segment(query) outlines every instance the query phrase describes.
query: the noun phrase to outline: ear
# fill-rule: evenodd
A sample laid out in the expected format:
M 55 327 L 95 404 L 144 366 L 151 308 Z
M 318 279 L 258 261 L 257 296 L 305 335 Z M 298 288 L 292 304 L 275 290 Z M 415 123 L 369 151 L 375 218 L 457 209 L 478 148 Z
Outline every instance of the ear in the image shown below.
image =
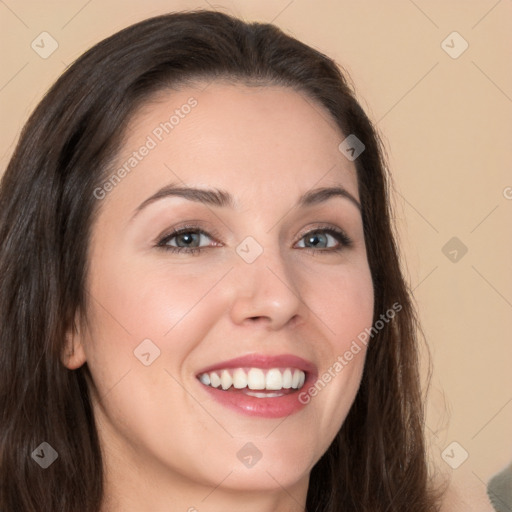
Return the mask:
M 66 337 L 61 358 L 62 363 L 69 369 L 76 369 L 83 365 L 86 361 L 86 355 L 84 349 L 82 331 L 83 330 L 76 326 L 79 325 L 77 317 L 66 333 Z

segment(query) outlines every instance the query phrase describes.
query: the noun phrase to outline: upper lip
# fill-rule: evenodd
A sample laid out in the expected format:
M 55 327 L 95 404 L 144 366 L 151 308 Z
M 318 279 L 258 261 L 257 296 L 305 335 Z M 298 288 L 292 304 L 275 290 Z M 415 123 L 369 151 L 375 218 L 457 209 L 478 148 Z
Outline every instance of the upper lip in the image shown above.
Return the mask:
M 197 375 L 223 369 L 229 369 L 243 367 L 249 367 L 265 369 L 276 368 L 296 368 L 301 370 L 308 374 L 316 375 L 317 369 L 315 364 L 300 357 L 290 354 L 271 355 L 257 354 L 251 354 L 216 363 L 205 368 L 198 372 Z

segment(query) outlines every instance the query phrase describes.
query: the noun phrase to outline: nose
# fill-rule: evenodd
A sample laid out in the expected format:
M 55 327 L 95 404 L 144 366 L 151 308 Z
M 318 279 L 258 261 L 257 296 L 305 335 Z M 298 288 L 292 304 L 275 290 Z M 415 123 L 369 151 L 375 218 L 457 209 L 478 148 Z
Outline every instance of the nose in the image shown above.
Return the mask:
M 296 269 L 291 263 L 286 261 L 280 253 L 279 249 L 264 248 L 263 252 L 251 264 L 238 256 L 235 264 L 236 270 L 231 277 L 235 283 L 233 288 L 234 294 L 231 312 L 232 321 L 238 325 L 260 323 L 270 330 L 277 330 L 288 324 L 293 326 L 306 320 L 309 315 L 309 311 L 300 293 L 300 286 L 301 282 Z

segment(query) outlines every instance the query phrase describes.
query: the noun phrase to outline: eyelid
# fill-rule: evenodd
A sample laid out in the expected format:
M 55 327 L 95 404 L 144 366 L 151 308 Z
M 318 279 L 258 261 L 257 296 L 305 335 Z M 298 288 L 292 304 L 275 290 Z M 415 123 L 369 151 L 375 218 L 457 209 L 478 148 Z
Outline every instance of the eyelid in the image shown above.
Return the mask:
M 349 245 L 353 243 L 353 241 L 348 235 L 345 230 L 339 227 L 340 226 L 335 226 L 331 224 L 321 224 L 314 227 L 309 227 L 302 231 L 299 236 L 297 241 L 300 241 L 305 235 L 309 233 L 313 233 L 317 231 L 332 231 L 346 239 L 346 245 Z
M 165 243 L 167 240 L 185 232 L 191 231 L 195 231 L 217 241 L 221 237 L 218 233 L 214 228 L 210 227 L 206 228 L 202 228 L 199 223 L 193 223 L 189 222 L 191 223 L 180 224 L 170 229 L 165 231 L 157 237 L 154 242 L 154 245 L 161 247 L 165 247 Z

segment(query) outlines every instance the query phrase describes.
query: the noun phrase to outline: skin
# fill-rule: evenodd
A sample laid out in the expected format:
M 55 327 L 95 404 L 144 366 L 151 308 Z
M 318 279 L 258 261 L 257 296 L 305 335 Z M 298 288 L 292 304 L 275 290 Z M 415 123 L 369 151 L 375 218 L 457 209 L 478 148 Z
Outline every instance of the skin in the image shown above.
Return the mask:
M 293 208 L 302 193 L 317 187 L 341 186 L 359 200 L 355 166 L 337 148 L 345 137 L 322 107 L 293 89 L 270 86 L 250 87 L 217 82 L 161 94 L 135 115 L 116 163 L 119 167 L 171 113 L 193 96 L 198 103 L 100 203 L 100 213 L 93 227 L 89 258 L 87 324 L 69 332 L 65 365 L 73 370 L 87 362 L 93 378 L 89 384 L 100 439 L 105 455 L 107 499 L 102 511 L 294 511 L 304 511 L 310 471 L 331 443 L 347 415 L 359 387 L 366 351 L 364 347 L 304 409 L 283 419 L 248 417 L 213 401 L 196 378 L 196 372 L 212 364 L 248 354 L 294 354 L 315 363 L 321 376 L 350 346 L 359 333 L 372 325 L 373 289 L 359 209 L 347 199 L 339 196 L 314 206 Z M 170 196 L 151 203 L 132 218 L 135 209 L 160 188 L 171 183 L 225 190 L 234 196 L 239 208 L 217 207 Z M 156 246 L 157 241 L 186 222 L 196 221 L 208 234 L 195 244 L 205 248 L 200 254 L 172 253 Z M 343 229 L 354 243 L 338 252 L 331 250 L 341 243 L 322 231 L 319 248 L 309 245 L 307 234 L 324 224 Z M 252 236 L 264 251 L 252 264 L 244 261 L 235 248 L 248 236 Z M 144 339 L 151 339 L 161 354 L 147 367 L 133 353 Z M 236 454 L 248 441 L 254 444 L 263 455 L 257 464 L 247 469 Z M 172 245 L 186 245 L 180 237 L 168 241 Z

